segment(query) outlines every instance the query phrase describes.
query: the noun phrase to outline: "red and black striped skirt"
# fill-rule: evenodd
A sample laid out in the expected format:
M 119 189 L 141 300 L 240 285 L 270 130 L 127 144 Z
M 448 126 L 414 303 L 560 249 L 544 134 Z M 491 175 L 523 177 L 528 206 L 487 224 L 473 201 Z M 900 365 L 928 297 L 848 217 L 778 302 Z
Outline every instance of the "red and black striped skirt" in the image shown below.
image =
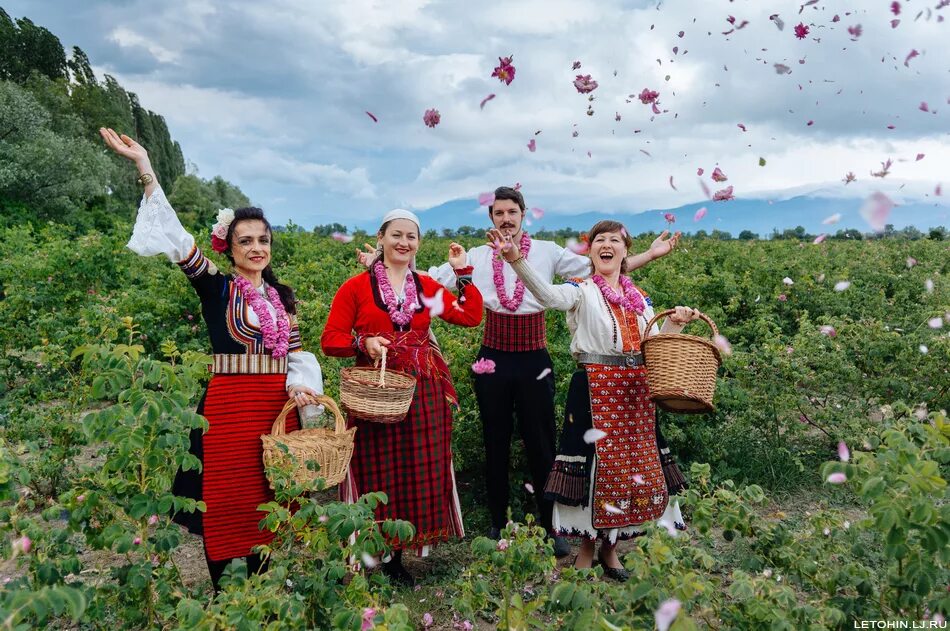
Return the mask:
M 274 499 L 263 470 L 261 435 L 270 432 L 272 424 L 286 402 L 286 374 L 249 375 L 235 374 L 215 374 L 197 411 L 208 419 L 209 429 L 203 436 L 199 430 L 191 433 L 191 452 L 203 462 L 202 472 L 179 472 L 173 489 L 175 494 L 205 501 L 207 509 L 204 513 L 180 514 L 175 519 L 197 534 L 203 535 L 206 552 L 211 560 L 218 561 L 250 555 L 255 546 L 269 544 L 274 534 L 260 529 L 260 522 L 265 516 L 257 507 Z M 287 432 L 300 428 L 295 409 L 287 416 Z

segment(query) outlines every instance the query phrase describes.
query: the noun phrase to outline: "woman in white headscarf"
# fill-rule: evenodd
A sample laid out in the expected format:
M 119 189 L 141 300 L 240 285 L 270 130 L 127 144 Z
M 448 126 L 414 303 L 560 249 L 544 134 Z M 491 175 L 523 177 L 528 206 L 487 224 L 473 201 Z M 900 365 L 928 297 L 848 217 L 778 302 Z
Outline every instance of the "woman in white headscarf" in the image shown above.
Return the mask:
M 401 563 L 402 549 L 410 548 L 425 556 L 432 545 L 464 534 L 453 469 L 451 445 L 452 419 L 451 406 L 459 404 L 448 368 L 428 329 L 435 315 L 450 323 L 474 328 L 482 321 L 482 297 L 471 281 L 472 267 L 466 267 L 466 251 L 455 242 L 450 246 L 449 259 L 456 271 L 458 296 L 446 291 L 440 283 L 415 271 L 414 259 L 419 247 L 421 231 L 418 217 L 406 210 L 393 210 L 385 216 L 378 233 L 378 255 L 368 270 L 347 280 L 335 294 L 321 340 L 322 351 L 329 356 L 356 357 L 356 365 L 373 365 L 387 350 L 387 366 L 413 374 L 417 380 L 414 397 L 406 419 L 389 425 L 349 417 L 349 425 L 357 427 L 355 450 L 346 479 L 341 486 L 342 499 L 352 502 L 363 493 L 381 491 L 388 495 L 388 504 L 377 506 L 376 519 L 402 519 L 413 523 L 416 533 L 410 541 L 390 540 L 395 553 L 382 568 L 393 580 L 412 585 L 413 579 Z

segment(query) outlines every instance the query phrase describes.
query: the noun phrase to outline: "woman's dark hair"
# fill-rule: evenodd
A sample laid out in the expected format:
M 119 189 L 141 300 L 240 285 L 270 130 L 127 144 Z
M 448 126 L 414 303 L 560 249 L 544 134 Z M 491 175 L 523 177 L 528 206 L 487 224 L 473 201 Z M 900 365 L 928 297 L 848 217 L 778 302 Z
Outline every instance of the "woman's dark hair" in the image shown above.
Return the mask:
M 611 220 L 603 220 L 598 222 L 591 228 L 588 238 L 588 243 L 593 244 L 594 240 L 599 234 L 613 232 L 619 232 L 623 237 L 627 253 L 633 245 L 633 240 L 623 224 L 619 222 Z M 622 260 L 620 270 L 623 275 L 627 272 L 627 266 L 626 257 Z M 591 274 L 595 273 L 593 259 L 591 259 Z
M 505 200 L 514 201 L 520 207 L 521 211 L 525 211 L 526 207 L 523 196 L 520 191 L 513 189 L 515 188 L 504 186 L 496 188 L 494 195 L 495 200 Z M 493 204 L 489 206 L 489 215 L 493 212 Z
M 225 254 L 233 266 L 234 260 L 231 251 L 233 235 L 236 226 L 242 221 L 257 220 L 263 222 L 268 233 L 273 239 L 273 232 L 270 224 L 265 217 L 262 209 L 254 207 L 238 208 L 234 212 L 234 218 L 229 227 L 226 239 L 228 249 Z M 291 314 L 296 314 L 296 301 L 293 288 L 279 282 L 269 263 L 262 272 L 262 278 L 266 283 L 275 288 L 286 311 Z

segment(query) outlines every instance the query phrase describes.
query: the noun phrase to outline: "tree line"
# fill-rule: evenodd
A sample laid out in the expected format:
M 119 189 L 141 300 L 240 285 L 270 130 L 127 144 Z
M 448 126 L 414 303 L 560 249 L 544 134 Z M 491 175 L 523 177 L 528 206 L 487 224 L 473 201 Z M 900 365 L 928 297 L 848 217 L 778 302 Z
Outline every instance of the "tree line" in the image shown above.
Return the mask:
M 234 185 L 219 177 L 207 181 L 188 171 L 180 144 L 172 138 L 163 116 L 143 107 L 136 94 L 123 88 L 113 76 L 96 77 L 86 52 L 74 46 L 69 56 L 54 33 L 24 17 L 15 20 L 0 6 L 0 225 L 49 221 L 68 223 L 78 230 L 105 229 L 113 224 L 116 216 L 130 218 L 142 191 L 116 156 L 107 155 L 98 142 L 97 128 L 107 126 L 132 137 L 148 149 L 154 169 L 186 225 L 210 225 L 217 208 L 251 205 L 247 197 Z

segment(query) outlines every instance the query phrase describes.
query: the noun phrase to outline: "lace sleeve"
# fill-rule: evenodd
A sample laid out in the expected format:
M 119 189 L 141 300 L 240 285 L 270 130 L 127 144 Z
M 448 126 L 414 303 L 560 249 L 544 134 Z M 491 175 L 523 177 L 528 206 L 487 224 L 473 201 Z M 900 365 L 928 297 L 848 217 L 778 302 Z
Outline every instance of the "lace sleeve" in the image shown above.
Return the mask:
M 128 248 L 140 255 L 145 256 L 164 254 L 173 262 L 178 262 L 188 258 L 193 251 L 195 244 L 193 236 L 185 230 L 160 187 L 156 187 L 151 196 L 143 198 L 138 211 L 132 235 L 127 245 Z

